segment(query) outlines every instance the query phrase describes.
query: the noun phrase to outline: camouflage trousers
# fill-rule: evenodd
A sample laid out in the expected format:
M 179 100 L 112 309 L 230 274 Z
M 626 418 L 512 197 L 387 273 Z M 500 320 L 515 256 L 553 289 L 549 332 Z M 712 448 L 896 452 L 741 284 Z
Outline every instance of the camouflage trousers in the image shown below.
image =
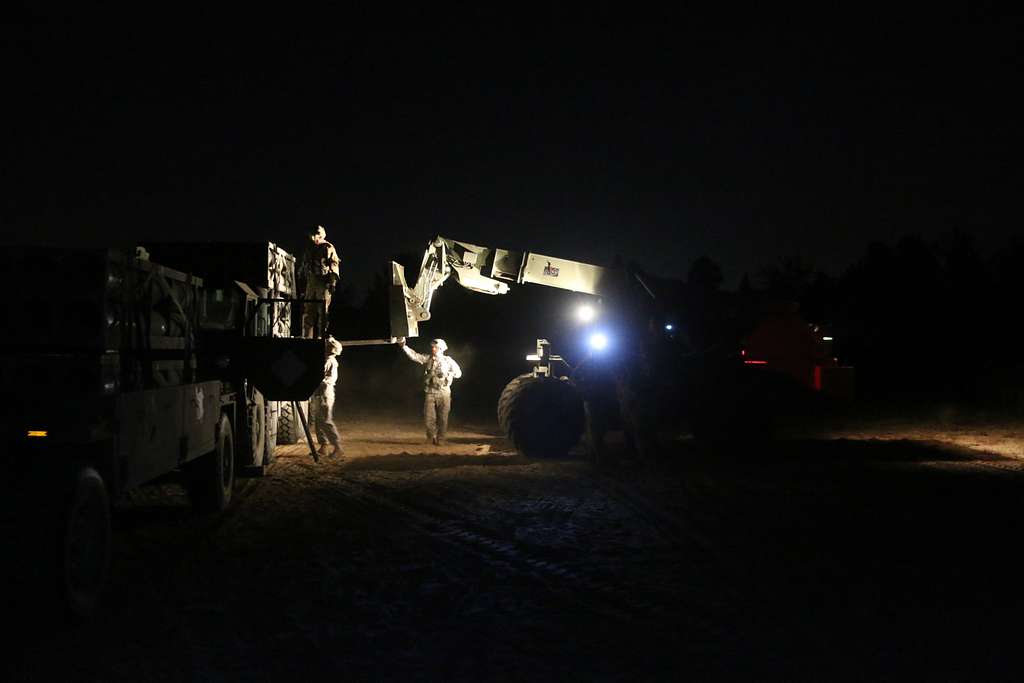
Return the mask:
M 319 301 L 308 301 L 303 305 L 302 326 L 302 337 L 307 338 L 319 338 L 324 336 L 329 318 L 327 314 L 330 308 L 332 292 L 326 287 L 311 283 L 305 288 L 304 299 L 323 299 L 322 305 Z
M 451 392 L 425 392 L 424 397 L 424 416 L 427 440 L 444 439 L 447 431 L 447 426 L 451 405 Z
M 335 399 L 335 391 L 333 387 L 325 389 L 318 389 L 311 398 L 309 404 L 310 420 L 318 442 L 322 446 L 326 442 L 332 445 L 340 445 L 340 434 L 333 420 L 333 410 Z

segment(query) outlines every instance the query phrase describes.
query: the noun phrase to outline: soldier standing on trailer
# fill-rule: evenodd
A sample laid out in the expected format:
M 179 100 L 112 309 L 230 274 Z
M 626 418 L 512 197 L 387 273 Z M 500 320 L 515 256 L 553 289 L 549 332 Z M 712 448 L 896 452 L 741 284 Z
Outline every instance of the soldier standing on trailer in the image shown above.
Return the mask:
M 319 446 L 318 455 L 334 456 L 344 454 L 340 441 L 340 435 L 333 419 L 333 410 L 335 398 L 335 385 L 338 379 L 338 357 L 342 351 L 342 345 L 330 335 L 324 340 L 325 346 L 325 359 L 323 380 L 310 399 L 310 416 Z M 329 442 L 331 450 L 327 450 Z
M 334 245 L 326 240 L 326 232 L 323 226 L 317 225 L 309 229 L 308 234 L 310 240 L 299 264 L 299 277 L 305 279 L 305 285 L 303 298 L 307 300 L 303 307 L 302 324 L 302 337 L 307 338 L 318 338 L 326 334 L 330 304 L 333 293 L 340 278 L 340 259 Z
M 445 443 L 448 418 L 451 406 L 451 383 L 462 376 L 461 369 L 455 360 L 443 353 L 447 350 L 447 345 L 443 339 L 432 339 L 430 355 L 419 354 L 405 345 L 405 337 L 398 338 L 398 344 L 409 359 L 424 366 L 424 416 L 427 440 L 436 445 Z

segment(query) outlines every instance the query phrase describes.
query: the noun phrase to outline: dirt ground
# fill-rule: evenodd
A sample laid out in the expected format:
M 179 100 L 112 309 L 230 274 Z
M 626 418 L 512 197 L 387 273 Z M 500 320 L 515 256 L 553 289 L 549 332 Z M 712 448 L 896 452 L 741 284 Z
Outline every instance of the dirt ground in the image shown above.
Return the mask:
M 555 462 L 523 459 L 491 426 L 454 423 L 448 446 L 426 445 L 419 423 L 410 416 L 352 415 L 338 419 L 347 450 L 343 458 L 314 463 L 303 445 L 282 447 L 267 476 L 240 481 L 231 511 L 216 517 L 197 517 L 173 482 L 144 487 L 116 505 L 113 575 L 105 608 L 88 624 L 22 632 L 7 641 L 17 650 L 8 660 L 10 680 L 180 681 L 365 680 L 707 680 L 1008 680 L 1020 676 L 1017 629 L 1022 601 L 1016 583 L 1024 462 L 1024 435 L 1013 421 L 850 420 L 749 452 L 710 451 L 683 437 L 665 444 L 656 463 L 621 458 L 598 470 L 578 456 Z

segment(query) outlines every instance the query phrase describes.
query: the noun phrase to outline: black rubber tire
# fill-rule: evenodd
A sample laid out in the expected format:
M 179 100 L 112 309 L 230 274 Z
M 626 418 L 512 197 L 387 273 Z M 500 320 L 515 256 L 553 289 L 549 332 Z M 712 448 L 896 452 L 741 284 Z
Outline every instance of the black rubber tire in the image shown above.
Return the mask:
M 503 434 L 511 438 L 510 432 L 511 426 L 511 413 L 514 401 L 517 397 L 523 385 L 528 381 L 532 381 L 534 377 L 532 373 L 527 373 L 516 377 L 509 381 L 501 392 L 497 406 L 497 415 L 499 427 Z
M 266 446 L 267 431 L 266 426 L 267 414 L 266 404 L 263 395 L 256 389 L 253 393 L 252 404 L 248 406 L 247 414 L 249 437 L 249 453 L 246 459 L 248 465 L 258 467 L 264 465 Z
M 274 461 L 278 435 L 278 422 L 280 407 L 280 403 L 276 401 L 266 401 L 265 408 L 265 414 L 266 436 L 264 440 L 265 444 L 263 462 L 264 466 L 270 465 Z
M 59 563 L 59 575 L 61 597 L 69 616 L 83 620 L 93 614 L 99 604 L 108 577 L 112 539 L 111 532 L 110 504 L 107 488 L 101 475 L 91 467 L 82 467 L 73 476 L 70 494 L 63 509 Z
M 509 436 L 521 454 L 534 458 L 562 458 L 580 441 L 585 425 L 585 416 L 582 398 L 576 388 L 566 380 L 542 377 L 525 374 L 512 379 L 503 390 L 498 403 L 498 421 L 503 433 Z
M 290 445 L 298 443 L 304 439 L 304 435 L 302 425 L 298 416 L 294 412 L 291 401 L 282 401 L 279 408 L 277 430 L 277 443 L 281 445 Z M 299 403 L 304 414 L 308 415 L 308 401 L 303 401 Z
M 188 464 L 185 471 L 186 486 L 194 508 L 199 512 L 206 513 L 223 511 L 229 506 L 233 492 L 235 477 L 235 464 L 233 435 L 230 422 L 226 415 L 222 415 L 216 429 L 216 445 L 213 451 Z

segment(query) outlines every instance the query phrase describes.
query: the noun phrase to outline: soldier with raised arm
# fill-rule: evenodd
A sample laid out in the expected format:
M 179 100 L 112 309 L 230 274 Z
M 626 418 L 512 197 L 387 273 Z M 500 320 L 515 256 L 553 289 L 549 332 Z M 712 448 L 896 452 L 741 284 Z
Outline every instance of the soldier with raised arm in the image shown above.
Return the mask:
M 462 376 L 461 368 L 454 359 L 446 355 L 447 345 L 443 339 L 435 339 L 431 341 L 431 351 L 429 355 L 421 354 L 406 346 L 404 337 L 398 339 L 398 344 L 409 359 L 423 366 L 424 398 L 424 416 L 427 440 L 436 445 L 445 443 L 448 418 L 451 407 L 451 383 Z

